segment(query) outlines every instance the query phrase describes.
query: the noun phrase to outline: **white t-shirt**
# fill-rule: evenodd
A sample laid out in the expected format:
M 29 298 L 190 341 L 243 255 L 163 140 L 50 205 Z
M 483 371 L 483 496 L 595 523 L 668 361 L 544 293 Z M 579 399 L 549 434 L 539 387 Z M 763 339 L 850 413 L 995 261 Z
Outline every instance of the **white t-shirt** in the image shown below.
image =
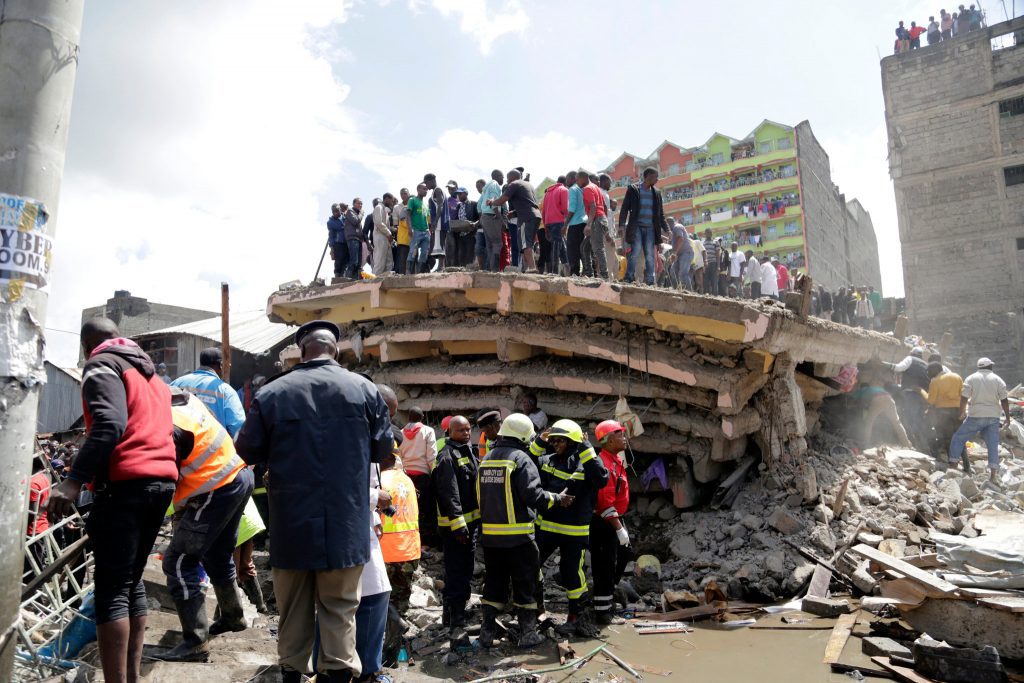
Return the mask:
M 760 266 L 761 282 L 761 294 L 768 296 L 777 296 L 779 292 L 778 287 L 777 272 L 770 262 L 766 262 Z
M 370 559 L 363 567 L 361 578 L 361 596 L 371 596 L 390 591 L 391 587 L 387 574 L 381 548 L 374 528 L 380 521 L 376 508 L 379 489 L 378 485 L 377 466 L 371 465 L 371 484 L 369 500 L 371 509 L 370 552 Z
M 740 277 L 742 269 L 742 265 L 745 261 L 745 257 L 743 253 L 737 250 L 737 251 L 729 253 L 730 266 L 729 277 Z
M 693 263 L 693 268 L 696 269 L 704 268 L 704 256 L 706 249 L 702 241 L 700 240 L 691 240 L 693 247 L 694 254 Z
M 968 398 L 967 416 L 973 418 L 998 418 L 1002 415 L 1001 401 L 1007 399 L 1008 394 L 1005 382 L 990 369 L 981 369 L 965 378 L 961 396 Z
M 761 281 L 761 276 L 760 263 L 755 255 L 752 255 L 747 262 L 745 274 L 745 280 L 747 284 L 750 284 Z

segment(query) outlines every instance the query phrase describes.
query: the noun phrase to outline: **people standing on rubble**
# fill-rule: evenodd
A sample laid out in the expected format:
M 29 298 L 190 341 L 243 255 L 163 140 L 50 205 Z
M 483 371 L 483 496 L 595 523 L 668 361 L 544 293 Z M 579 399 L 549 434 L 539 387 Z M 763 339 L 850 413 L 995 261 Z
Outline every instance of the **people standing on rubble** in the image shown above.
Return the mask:
M 609 224 L 608 217 L 610 209 L 606 203 L 604 194 L 596 183 L 590 182 L 583 187 L 584 207 L 586 214 L 586 224 L 584 230 L 584 236 L 589 242 L 591 254 L 588 258 L 590 274 L 603 280 L 609 280 L 607 257 L 605 251 L 605 245 L 609 232 Z
M 950 39 L 952 38 L 952 32 L 954 20 L 953 16 L 948 13 L 944 8 L 940 12 L 940 22 L 941 36 L 943 40 Z
M 612 624 L 614 591 L 626 565 L 631 558 L 629 533 L 622 520 L 629 506 L 629 486 L 624 455 L 628 443 L 627 432 L 622 424 L 614 420 L 605 420 L 595 427 L 595 437 L 601 449 L 599 456 L 608 474 L 608 482 L 598 491 L 590 525 L 590 538 L 591 562 L 594 581 L 594 607 L 596 622 L 600 625 Z
M 959 375 L 947 370 L 939 361 L 933 361 L 928 364 L 927 370 L 930 381 L 927 393 L 927 414 L 932 431 L 931 454 L 938 463 L 944 464 L 948 459 L 948 451 L 952 437 L 960 423 L 960 404 L 963 381 Z
M 779 298 L 778 279 L 777 270 L 773 267 L 769 257 L 765 256 L 761 258 L 760 269 L 760 295 L 763 297 L 769 297 L 777 300 Z
M 672 272 L 676 288 L 687 290 L 692 289 L 691 271 L 693 263 L 693 250 L 692 243 L 684 226 L 673 218 L 673 224 L 671 228 L 673 255 Z
M 217 421 L 199 398 L 182 388 L 173 386 L 171 400 L 174 440 L 179 470 L 179 477 L 173 499 L 177 524 L 163 559 L 162 567 L 182 628 L 183 641 L 169 651 L 155 654 L 155 658 L 167 661 L 207 661 L 209 654 L 208 638 L 223 633 L 241 631 L 247 628 L 236 585 L 236 569 L 233 559 L 239 525 L 245 506 L 254 488 L 253 474 L 237 454 L 225 428 Z M 208 621 L 200 566 L 207 573 L 216 595 L 221 616 L 211 625 Z
M 641 182 L 629 185 L 624 196 L 618 219 L 619 234 L 623 236 L 624 247 L 627 251 L 627 268 L 625 282 L 633 282 L 635 278 L 637 258 L 643 253 L 645 285 L 653 285 L 655 280 L 655 262 L 654 251 L 668 229 L 663 210 L 662 194 L 656 187 L 659 175 L 658 169 L 649 166 L 643 171 Z
M 392 246 L 395 237 L 391 229 L 390 215 L 396 201 L 392 193 L 384 193 L 380 203 L 374 206 L 372 214 L 373 228 L 372 234 L 373 244 L 373 274 L 378 277 L 394 270 L 394 264 Z
M 564 419 L 555 422 L 549 430 L 530 443 L 530 455 L 536 457 L 542 489 L 552 493 L 566 492 L 575 499 L 571 505 L 538 511 L 537 522 L 537 544 L 541 568 L 554 551 L 559 551 L 559 577 L 568 599 L 568 619 L 555 630 L 566 635 L 573 634 L 583 637 L 595 637 L 598 633 L 589 608 L 588 587 L 584 570 L 585 554 L 589 547 L 590 527 L 598 492 L 608 481 L 609 473 L 584 435 L 581 427 L 575 421 Z M 538 612 L 543 613 L 543 585 L 539 585 L 537 594 Z
M 336 203 L 331 205 L 331 216 L 327 219 L 328 241 L 328 246 L 334 265 L 333 273 L 336 278 L 344 277 L 348 259 L 348 250 L 345 235 L 343 214 L 347 209 L 347 205 Z
M 363 261 L 362 217 L 362 200 L 358 197 L 353 199 L 351 207 L 343 215 L 344 237 L 348 254 L 345 271 L 345 277 L 352 279 L 359 279 Z
M 490 271 L 499 271 L 505 226 L 501 208 L 493 205 L 493 201 L 498 199 L 502 194 L 501 188 L 504 181 L 504 175 L 500 170 L 494 169 L 491 174 L 491 180 L 487 182 L 481 192 L 478 202 L 478 208 L 481 215 L 480 220 L 485 242 L 485 264 L 484 269 Z
M 410 198 L 407 212 L 410 228 L 410 245 L 407 260 L 407 273 L 413 275 L 427 271 L 427 263 L 430 251 L 430 217 L 428 204 L 426 200 L 427 194 L 427 186 L 421 182 L 416 189 L 416 196 Z
M 85 484 L 92 484 L 96 495 L 85 527 L 93 543 L 95 618 L 105 681 L 139 681 L 148 604 L 142 574 L 174 492 L 178 477 L 170 402 L 170 388 L 157 376 L 153 362 L 133 341 L 120 337 L 116 325 L 107 318 L 92 318 L 82 326 L 80 338 L 87 359 L 81 377 L 86 438 L 65 480 L 52 489 L 47 511 L 49 519 L 54 522 L 69 513 Z
M 476 545 L 480 526 L 480 514 L 476 491 L 478 463 L 471 446 L 471 425 L 464 416 L 454 415 L 448 423 L 449 435 L 443 448 L 438 454 L 431 476 L 437 500 L 438 524 L 442 543 L 444 566 L 444 577 L 442 624 L 448 627 L 452 649 L 470 645 L 465 632 L 467 621 L 466 606 L 470 597 Z
M 408 410 L 409 421 L 402 430 L 404 440 L 399 449 L 403 471 L 415 485 L 415 494 L 419 504 L 418 526 L 422 544 L 433 547 L 437 545 L 437 534 L 436 508 L 430 474 L 437 456 L 436 438 L 433 429 L 423 423 L 424 415 L 420 408 L 414 406 Z
M 302 325 L 294 338 L 301 351 L 301 363 L 266 383 L 255 398 L 236 444 L 238 452 L 249 464 L 266 463 L 270 472 L 269 498 L 273 512 L 270 557 L 279 614 L 278 652 L 284 683 L 297 683 L 310 668 L 315 634 L 315 619 L 319 621 L 320 644 L 317 668 L 329 681 L 344 681 L 360 670 L 354 635 L 362 567 L 369 559 L 370 512 L 365 492 L 371 462 L 378 462 L 392 451 L 393 441 L 387 405 L 372 382 L 343 368 L 335 361 L 340 331 L 335 323 L 319 320 Z
M 984 357 L 977 360 L 977 371 L 964 380 L 961 396 L 959 417 L 963 421 L 951 439 L 949 450 L 949 465 L 954 468 L 962 459 L 964 471 L 970 472 L 970 464 L 965 448 L 966 442 L 979 432 L 986 443 L 991 482 L 997 482 L 999 467 L 999 446 L 1000 408 L 1005 416 L 1005 426 L 1009 427 L 1011 420 L 1006 383 L 993 370 L 994 364 L 991 359 Z
M 409 190 L 401 187 L 399 194 L 399 199 L 391 210 L 391 223 L 393 232 L 395 236 L 395 252 L 394 257 L 395 269 L 398 274 L 405 274 L 407 270 L 407 263 L 410 250 L 411 235 L 408 214 L 408 205 L 411 198 Z
M 929 449 L 930 441 L 924 415 L 926 404 L 926 394 L 930 381 L 928 374 L 927 364 L 923 359 L 923 348 L 915 347 L 904 359 L 891 367 L 899 377 L 899 384 L 901 391 L 901 418 L 909 437 L 915 448 L 925 452 Z
M 426 185 L 429 195 L 428 205 L 430 218 L 430 236 L 429 251 L 431 259 L 431 265 L 428 271 L 440 271 L 444 269 L 445 263 L 444 247 L 450 227 L 450 221 L 447 200 L 443 189 L 437 185 L 436 175 L 432 173 L 426 173 L 422 182 Z
M 533 246 L 541 217 L 534 187 L 529 181 L 524 179 L 519 169 L 513 169 L 508 172 L 508 181 L 499 197 L 486 200 L 489 207 L 498 207 L 507 203 L 512 211 L 514 211 L 518 229 L 510 248 L 522 255 L 524 272 L 535 271 L 536 267 L 534 259 Z
M 539 567 L 539 553 L 535 538 L 536 510 L 548 511 L 555 505 L 570 506 L 574 499 L 569 493 L 545 491 L 541 486 L 536 465 L 526 451 L 535 434 L 533 424 L 527 415 L 513 413 L 501 422 L 494 446 L 481 461 L 478 473 L 478 486 L 481 521 L 480 543 L 483 547 L 485 569 L 482 599 L 483 618 L 479 638 L 480 646 L 490 648 L 497 639 L 497 616 L 508 607 L 510 585 L 512 593 L 512 606 L 516 607 L 520 636 L 519 647 L 533 647 L 545 641 L 537 628 L 537 610 L 536 595 Z
M 182 376 L 172 382 L 170 386 L 185 389 L 201 400 L 220 424 L 224 426 L 231 438 L 235 438 L 245 420 L 245 412 L 236 390 L 222 378 L 223 370 L 223 352 L 215 346 L 201 350 L 199 357 L 200 367 L 191 373 Z
M 760 262 L 754 254 L 752 250 L 745 251 L 746 263 L 744 271 L 744 279 L 750 290 L 750 298 L 754 300 L 759 299 L 761 295 L 761 273 Z
M 862 374 L 859 387 L 849 396 L 851 400 L 860 401 L 864 407 L 859 416 L 860 428 L 860 441 L 862 448 L 873 447 L 881 442 L 874 434 L 876 421 L 880 418 L 887 422 L 900 445 L 905 448 L 913 447 L 900 420 L 894 400 L 885 387 L 883 379 L 874 370 Z

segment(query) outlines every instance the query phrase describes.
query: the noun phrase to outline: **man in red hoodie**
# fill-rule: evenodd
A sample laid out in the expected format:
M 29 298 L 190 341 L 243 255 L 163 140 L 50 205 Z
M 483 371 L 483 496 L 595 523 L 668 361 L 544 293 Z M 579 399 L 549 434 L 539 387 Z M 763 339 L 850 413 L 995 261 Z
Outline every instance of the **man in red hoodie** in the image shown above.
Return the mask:
M 439 543 L 437 532 L 437 509 L 430 475 L 437 457 L 436 437 L 433 429 L 423 424 L 424 414 L 421 408 L 413 406 L 408 411 L 409 422 L 402 430 L 404 439 L 399 448 L 403 471 L 413 480 L 419 505 L 418 521 L 421 543 L 435 548 Z
M 566 176 L 559 176 L 556 183 L 546 188 L 543 200 L 543 210 L 542 217 L 547 237 L 551 244 L 551 255 L 547 262 L 550 273 L 559 274 L 560 266 L 568 262 L 567 251 L 565 239 L 565 221 L 567 213 L 569 192 L 566 183 Z
M 627 435 L 624 426 L 615 420 L 606 420 L 595 427 L 595 436 L 601 447 L 600 458 L 609 475 L 606 485 L 598 491 L 590 531 L 590 538 L 594 584 L 594 610 L 597 623 L 605 625 L 612 623 L 613 614 L 612 610 L 614 589 L 630 557 L 628 532 L 621 520 L 629 505 L 629 486 L 622 454 L 627 445 Z
M 120 337 L 116 325 L 107 318 L 94 318 L 82 325 L 81 340 L 87 359 L 83 369 L 82 392 L 87 435 L 66 479 L 53 489 L 47 509 L 51 520 L 59 519 L 69 512 L 83 485 L 90 484 L 96 495 L 85 529 L 92 540 L 95 566 L 94 595 L 101 664 L 106 681 L 138 682 L 148 603 L 141 575 L 173 495 L 178 475 L 174 442 L 170 390 L 157 374 L 153 362 L 133 341 Z

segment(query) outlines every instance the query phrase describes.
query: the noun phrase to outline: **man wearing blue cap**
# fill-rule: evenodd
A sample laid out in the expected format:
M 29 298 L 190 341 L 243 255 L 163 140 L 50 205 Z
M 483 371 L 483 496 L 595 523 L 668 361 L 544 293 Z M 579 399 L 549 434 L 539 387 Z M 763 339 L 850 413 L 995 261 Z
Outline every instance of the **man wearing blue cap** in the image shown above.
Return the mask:
M 236 443 L 237 452 L 250 464 L 265 464 L 269 471 L 268 495 L 273 521 L 270 530 L 272 572 L 279 613 L 278 653 L 285 683 L 299 682 L 312 665 L 310 661 L 318 619 L 320 642 L 317 670 L 329 681 L 348 681 L 360 672 L 361 664 L 357 654 L 355 627 L 362 567 L 370 557 L 370 511 L 366 501 L 370 478 L 370 464 L 391 453 L 393 442 L 388 407 L 372 381 L 342 368 L 335 360 L 340 329 L 330 321 L 313 321 L 300 327 L 294 339 L 301 350 L 301 362 L 291 370 L 267 382 L 254 399 Z

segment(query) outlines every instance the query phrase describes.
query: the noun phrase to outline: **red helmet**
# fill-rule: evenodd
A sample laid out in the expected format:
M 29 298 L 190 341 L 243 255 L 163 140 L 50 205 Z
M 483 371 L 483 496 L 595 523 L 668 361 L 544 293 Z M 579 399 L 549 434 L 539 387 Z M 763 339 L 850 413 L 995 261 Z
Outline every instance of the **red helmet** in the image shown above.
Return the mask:
M 603 442 L 607 436 L 613 433 L 626 431 L 624 426 L 616 420 L 607 420 L 598 424 L 595 429 L 595 434 L 596 438 L 599 443 Z
M 442 418 L 441 424 L 441 428 L 443 432 L 447 432 L 449 428 L 450 423 L 453 418 L 452 414 Z

